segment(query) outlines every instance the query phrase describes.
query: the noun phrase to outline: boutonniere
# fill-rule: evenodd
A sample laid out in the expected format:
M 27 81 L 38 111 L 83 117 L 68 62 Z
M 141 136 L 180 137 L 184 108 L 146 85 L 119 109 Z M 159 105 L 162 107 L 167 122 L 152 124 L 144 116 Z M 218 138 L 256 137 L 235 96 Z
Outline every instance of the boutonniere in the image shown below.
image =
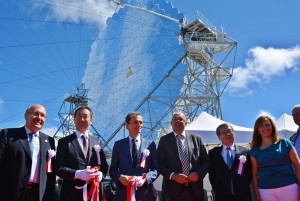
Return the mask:
M 52 172 L 52 164 L 51 159 L 56 155 L 56 151 L 51 149 L 49 149 L 48 152 L 48 159 L 46 163 L 46 171 L 48 172 Z
M 242 175 L 244 172 L 244 164 L 247 160 L 246 156 L 245 155 L 241 155 L 239 158 L 239 164 L 237 168 L 237 174 Z
M 148 149 L 144 149 L 142 153 L 142 156 L 140 160 L 138 165 L 141 167 L 145 168 L 146 162 L 146 158 L 150 155 L 150 151 Z
M 94 149 L 97 155 L 97 162 L 98 164 L 96 165 L 101 165 L 101 161 L 100 156 L 101 146 L 100 145 L 96 145 L 95 144 Z

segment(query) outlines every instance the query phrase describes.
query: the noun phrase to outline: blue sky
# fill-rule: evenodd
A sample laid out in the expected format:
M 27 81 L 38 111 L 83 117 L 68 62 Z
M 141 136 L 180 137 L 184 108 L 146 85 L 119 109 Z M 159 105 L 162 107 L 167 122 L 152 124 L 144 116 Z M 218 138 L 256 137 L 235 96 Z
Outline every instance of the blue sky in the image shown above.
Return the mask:
M 0 127 L 10 127 L 21 126 L 24 122 L 24 111 L 27 106 L 36 103 L 43 103 L 49 111 L 45 129 L 56 130 L 60 124 L 57 114 L 66 95 L 74 93 L 80 84 L 91 52 L 93 42 L 97 37 L 100 29 L 104 29 L 106 20 L 115 10 L 114 4 L 99 0 L 97 5 L 94 1 L 81 2 L 68 0 L 60 1 L 43 1 L 44 3 L 33 1 L 20 2 L 15 0 L 2 1 L 0 9 L 0 67 L 1 71 L 0 86 Z M 231 38 L 238 42 L 238 47 L 234 73 L 231 81 L 221 99 L 222 112 L 224 120 L 240 126 L 252 127 L 257 116 L 264 111 L 277 118 L 284 113 L 290 114 L 293 105 L 300 103 L 300 93 L 296 90 L 299 84 L 300 50 L 300 28 L 298 24 L 300 2 L 293 0 L 288 2 L 278 1 L 240 1 L 236 0 L 226 1 L 172 0 L 172 4 L 186 16 L 193 16 L 198 9 L 219 30 L 223 29 Z M 83 11 L 78 11 L 84 7 Z

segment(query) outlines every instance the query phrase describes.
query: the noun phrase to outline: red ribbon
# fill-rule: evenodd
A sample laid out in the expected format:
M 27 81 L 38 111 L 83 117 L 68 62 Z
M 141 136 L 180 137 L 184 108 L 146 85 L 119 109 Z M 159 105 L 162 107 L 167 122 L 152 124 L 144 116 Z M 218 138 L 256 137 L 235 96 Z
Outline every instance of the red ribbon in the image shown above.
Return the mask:
M 98 178 L 94 178 L 92 181 L 91 187 L 90 188 L 88 192 L 87 191 L 87 196 L 88 200 L 91 199 L 91 201 L 99 201 L 99 194 L 100 186 L 98 180 Z
M 144 183 L 146 179 L 147 174 L 146 176 L 145 172 L 142 176 L 131 176 L 129 179 L 130 183 L 131 184 L 126 187 L 126 201 L 136 201 L 135 194 L 135 192 L 138 186 L 137 187 L 137 183 L 138 181 L 142 181 L 142 183 Z
M 46 163 L 46 172 L 51 173 L 52 171 L 52 167 L 51 158 L 48 158 L 47 162 Z

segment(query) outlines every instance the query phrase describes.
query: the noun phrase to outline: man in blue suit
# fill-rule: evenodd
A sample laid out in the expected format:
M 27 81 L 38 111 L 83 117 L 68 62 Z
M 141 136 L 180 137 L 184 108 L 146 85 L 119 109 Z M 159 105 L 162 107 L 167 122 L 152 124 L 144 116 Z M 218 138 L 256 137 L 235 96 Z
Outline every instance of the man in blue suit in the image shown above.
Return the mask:
M 143 125 L 143 120 L 142 115 L 138 112 L 130 112 L 126 117 L 125 121 L 126 127 L 130 135 L 126 138 L 115 142 L 113 149 L 111 165 L 109 172 L 110 176 L 117 185 L 116 195 L 114 201 L 125 201 L 130 196 L 135 196 L 136 201 L 155 201 L 154 190 L 152 184 L 158 176 L 158 161 L 155 143 L 140 136 Z M 134 188 L 136 184 L 137 188 Z

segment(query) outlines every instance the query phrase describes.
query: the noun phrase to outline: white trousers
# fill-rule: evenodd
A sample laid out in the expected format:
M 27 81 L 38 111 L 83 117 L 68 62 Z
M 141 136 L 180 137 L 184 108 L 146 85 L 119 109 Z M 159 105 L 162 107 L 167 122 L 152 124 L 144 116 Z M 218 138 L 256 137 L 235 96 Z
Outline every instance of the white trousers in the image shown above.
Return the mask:
M 261 200 L 264 201 L 298 201 L 298 186 L 297 184 L 293 184 L 291 185 L 285 186 L 280 188 L 268 189 L 258 189 L 260 194 Z

